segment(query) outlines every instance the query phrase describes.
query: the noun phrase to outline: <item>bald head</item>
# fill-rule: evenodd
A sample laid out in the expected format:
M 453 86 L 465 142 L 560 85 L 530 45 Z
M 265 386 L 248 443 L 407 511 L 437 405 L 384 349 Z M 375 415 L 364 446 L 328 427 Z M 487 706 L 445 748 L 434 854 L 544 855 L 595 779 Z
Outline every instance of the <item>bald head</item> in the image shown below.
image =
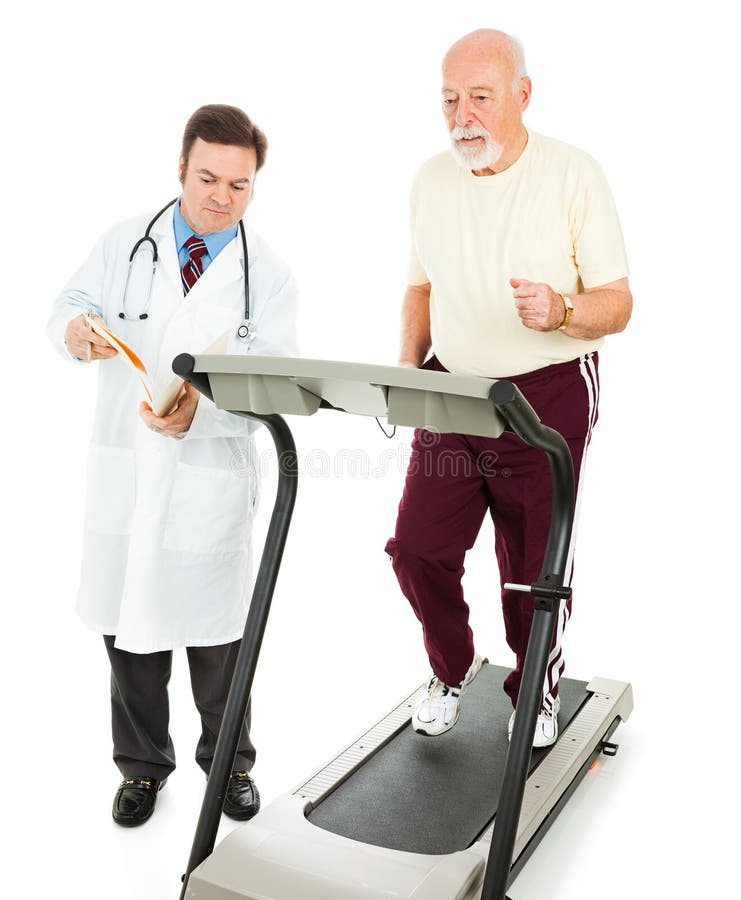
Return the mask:
M 447 65 L 458 65 L 462 59 L 485 65 L 490 65 L 508 73 L 511 77 L 514 91 L 518 88 L 520 79 L 527 75 L 524 52 L 521 42 L 515 37 L 494 29 L 478 29 L 462 37 L 450 47 L 443 60 L 443 75 Z
M 527 142 L 527 133 L 522 122 L 522 114 L 529 104 L 531 85 L 526 73 L 523 47 L 517 39 L 500 31 L 481 29 L 464 36 L 451 47 L 443 59 L 442 72 L 443 77 L 442 102 L 453 144 L 453 153 L 460 164 L 479 174 L 495 174 L 512 164 L 519 157 Z

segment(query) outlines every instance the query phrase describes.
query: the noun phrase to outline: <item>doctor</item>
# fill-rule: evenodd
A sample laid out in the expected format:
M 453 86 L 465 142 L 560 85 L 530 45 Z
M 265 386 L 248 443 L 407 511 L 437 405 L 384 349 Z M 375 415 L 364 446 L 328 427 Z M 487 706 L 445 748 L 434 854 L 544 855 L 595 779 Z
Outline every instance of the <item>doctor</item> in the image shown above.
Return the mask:
M 81 364 L 100 360 L 99 387 L 88 465 L 88 491 L 78 611 L 86 625 L 103 635 L 111 665 L 113 757 L 124 778 L 113 800 L 113 819 L 128 827 L 144 823 L 154 811 L 157 794 L 175 767 L 175 752 L 168 730 L 168 686 L 173 648 L 186 647 L 193 693 L 203 728 L 195 759 L 208 775 L 245 620 L 251 587 L 250 530 L 258 489 L 249 422 L 217 409 L 187 384 L 173 412 L 157 417 L 143 397 L 139 379 L 108 344 L 86 325 L 88 309 L 142 357 L 156 391 L 172 380 L 171 361 L 180 352 L 197 353 L 216 345 L 221 352 L 296 356 L 297 289 L 289 269 L 252 230 L 244 234 L 242 221 L 266 153 L 266 137 L 239 108 L 212 104 L 197 110 L 186 125 L 178 168 L 183 194 L 166 209 L 111 227 L 56 301 L 47 331 L 62 355 Z M 249 734 L 248 711 L 225 800 L 225 814 L 247 820 L 259 810 L 259 794 L 249 774 L 256 756 Z M 236 333 L 246 318 L 250 323 L 248 340 Z M 132 250 L 146 232 L 150 239 L 140 244 L 130 264 Z

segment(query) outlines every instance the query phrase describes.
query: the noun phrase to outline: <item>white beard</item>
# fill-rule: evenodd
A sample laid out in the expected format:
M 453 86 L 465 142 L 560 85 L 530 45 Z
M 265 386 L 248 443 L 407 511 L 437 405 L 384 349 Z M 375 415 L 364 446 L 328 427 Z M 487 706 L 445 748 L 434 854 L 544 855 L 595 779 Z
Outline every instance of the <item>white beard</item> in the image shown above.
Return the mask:
M 453 155 L 456 161 L 461 167 L 471 170 L 480 170 L 492 167 L 503 154 L 503 146 L 493 140 L 490 134 L 484 128 L 475 126 L 467 127 L 456 126 L 450 133 Z M 479 137 L 484 139 L 484 147 L 468 147 L 461 139 Z

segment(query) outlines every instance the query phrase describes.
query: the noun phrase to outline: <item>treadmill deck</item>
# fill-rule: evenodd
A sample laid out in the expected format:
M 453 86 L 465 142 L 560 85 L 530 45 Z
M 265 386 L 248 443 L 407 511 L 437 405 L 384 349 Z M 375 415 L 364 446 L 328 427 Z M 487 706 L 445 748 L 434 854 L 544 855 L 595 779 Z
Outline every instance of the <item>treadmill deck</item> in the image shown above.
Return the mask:
M 455 727 L 443 735 L 432 737 L 416 734 L 409 723 L 310 812 L 308 818 L 313 825 L 358 841 L 392 849 L 419 853 L 444 854 L 466 849 L 481 835 L 492 820 L 496 811 L 508 747 L 507 726 L 513 707 L 502 686 L 509 669 L 486 664 L 462 697 L 460 718 Z M 587 698 L 586 682 L 561 679 L 559 689 L 561 700 L 559 725 L 562 732 Z M 534 770 L 551 748 L 533 751 L 530 772 Z

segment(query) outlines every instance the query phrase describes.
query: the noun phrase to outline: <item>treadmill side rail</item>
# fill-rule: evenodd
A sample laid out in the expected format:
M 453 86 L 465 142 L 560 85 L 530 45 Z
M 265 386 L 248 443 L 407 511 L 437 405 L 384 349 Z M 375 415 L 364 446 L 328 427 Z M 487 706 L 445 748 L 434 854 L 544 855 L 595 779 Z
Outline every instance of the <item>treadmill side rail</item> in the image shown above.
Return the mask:
M 407 726 L 416 703 L 426 695 L 427 683 L 425 682 L 405 698 L 385 716 L 348 746 L 297 787 L 293 793 L 303 799 L 311 801 L 312 805 L 316 805 L 365 763 L 401 730 Z
M 536 833 L 562 795 L 566 786 L 571 783 L 617 718 L 623 721 L 628 720 L 633 708 L 632 686 L 628 683 L 597 677 L 589 682 L 587 689 L 591 694 L 577 716 L 561 734 L 558 741 L 527 781 L 519 820 L 513 859 L 514 863 Z M 487 849 L 492 839 L 493 825 L 484 834 L 479 842 Z

